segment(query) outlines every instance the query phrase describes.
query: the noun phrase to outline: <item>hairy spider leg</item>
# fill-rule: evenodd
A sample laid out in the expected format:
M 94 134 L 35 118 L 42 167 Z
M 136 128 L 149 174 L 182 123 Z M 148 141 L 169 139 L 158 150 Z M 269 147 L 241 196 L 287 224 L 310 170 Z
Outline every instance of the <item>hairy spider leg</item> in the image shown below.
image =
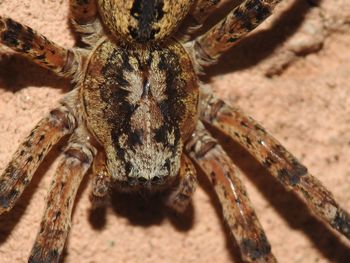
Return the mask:
M 188 206 L 194 193 L 197 186 L 197 174 L 196 170 L 191 161 L 185 154 L 183 154 L 179 173 L 179 183 L 175 190 L 171 192 L 165 201 L 165 204 L 176 211 L 180 213 L 184 212 Z
M 22 193 L 31 180 L 33 175 L 44 158 L 53 146 L 64 136 L 72 133 L 76 125 L 75 119 L 64 105 L 59 108 L 52 110 L 48 116 L 40 121 L 17 150 L 13 156 L 12 159 L 3 172 L 0 177 L 0 213 L 11 210 Z
M 216 7 L 220 2 L 220 0 L 198 0 L 191 9 L 185 21 L 186 21 L 182 27 L 180 27 L 179 31 L 177 34 L 177 39 L 184 43 L 191 39 L 191 35 L 199 29 L 200 29 L 203 24 L 205 21 L 211 14 L 215 9 Z M 227 1 L 229 0 L 225 0 L 223 1 Z
M 66 241 L 70 229 L 71 221 L 71 216 L 77 191 L 84 176 L 91 165 L 94 153 L 94 149 L 87 143 L 76 140 L 74 134 L 69 145 L 63 154 L 52 180 L 47 199 L 45 211 L 42 220 L 39 232 L 37 236 L 29 258 L 29 263 L 47 262 L 54 263 L 58 262 Z
M 208 18 L 211 13 L 220 2 L 220 0 L 198 0 L 194 9 L 191 13 L 191 16 L 194 20 L 194 26 L 199 26 Z
M 257 159 L 287 190 L 291 190 L 299 195 L 313 212 L 350 240 L 350 215 L 343 209 L 339 205 L 335 200 L 331 192 L 324 187 L 318 179 L 311 175 L 303 165 L 260 125 L 250 117 L 246 116 L 240 109 L 232 108 L 208 92 L 204 91 L 200 112 L 201 120 L 215 127 L 238 143 Z
M 111 185 L 111 177 L 107 170 L 106 163 L 106 159 L 105 155 L 103 151 L 99 151 L 96 156 L 93 163 L 92 184 L 92 188 L 90 196 L 90 201 L 91 199 L 93 209 L 102 208 L 106 206 L 108 202 L 110 197 Z
M 191 140 L 186 147 L 191 157 L 203 170 L 213 186 L 216 193 L 222 205 L 224 217 L 240 249 L 243 260 L 247 262 L 277 262 L 271 251 L 271 247 L 263 229 L 256 215 L 243 183 L 241 182 L 238 170 L 230 159 L 227 154 L 217 142 L 205 129 L 201 123 L 200 123 Z
M 79 0 L 70 0 L 69 5 L 70 3 L 70 20 L 74 28 L 75 33 L 79 36 L 81 41 L 87 45 L 92 46 L 102 37 L 104 33 L 102 24 L 98 16 L 97 4 L 95 0 L 87 0 L 83 1 Z
M 91 22 L 95 20 L 97 16 L 97 5 L 95 0 L 87 0 L 83 1 L 79 0 L 70 0 L 69 3 L 70 7 L 71 17 L 76 23 L 81 24 L 85 24 Z
M 214 9 L 215 9 L 216 5 L 220 3 L 220 0 L 198 0 L 195 4 L 191 9 L 185 21 L 184 25 L 180 27 L 179 32 L 177 32 L 177 39 L 178 39 L 182 42 L 188 42 L 189 39 L 191 39 L 191 35 L 199 29 L 207 18 L 208 18 Z
M 9 18 L 1 17 L 0 15 L 0 43 L 1 43 L 26 57 L 35 63 L 52 71 L 61 76 L 69 77 L 73 76 L 77 69 L 78 68 L 79 56 L 70 49 L 66 49 L 56 44 L 49 40 L 44 36 L 37 33 L 31 28 L 21 24 Z
M 208 31 L 193 41 L 193 45 L 196 58 L 201 65 L 208 65 L 216 62 L 219 55 L 233 46 L 248 33 L 254 29 L 268 17 L 270 16 L 274 8 L 282 0 L 246 0 L 235 8 L 223 19 Z

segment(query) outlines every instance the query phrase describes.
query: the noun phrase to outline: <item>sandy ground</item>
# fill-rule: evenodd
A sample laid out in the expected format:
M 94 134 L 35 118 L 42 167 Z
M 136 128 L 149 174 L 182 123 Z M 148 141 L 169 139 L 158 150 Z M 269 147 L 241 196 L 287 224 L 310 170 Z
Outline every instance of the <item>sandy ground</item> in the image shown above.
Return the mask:
M 350 90 L 350 3 L 346 0 L 302 1 L 286 0 L 276 9 L 276 14 L 251 35 L 230 51 L 220 63 L 208 70 L 207 80 L 221 97 L 232 104 L 241 107 L 259 121 L 289 149 L 332 191 L 339 202 L 350 212 Z M 192 211 L 183 217 L 164 212 L 158 200 L 143 202 L 136 198 L 114 195 L 112 206 L 103 214 L 90 214 L 87 181 L 82 185 L 73 218 L 73 224 L 63 262 L 104 262 L 144 262 L 189 262 L 240 262 L 237 249 L 221 219 L 220 207 L 213 197 L 213 191 L 201 180 L 201 184 L 193 199 Z M 235 162 L 242 170 L 242 178 L 246 183 L 251 198 L 272 245 L 273 251 L 280 262 L 350 262 L 350 244 L 314 217 L 293 193 L 288 193 L 273 179 L 248 155 L 240 150 L 231 149 Z M 17 146 L 34 125 L 69 88 L 69 83 L 56 77 L 45 70 L 0 47 L 0 170 L 3 170 Z M 10 213 L 0 216 L 0 263 L 25 262 L 35 238 L 43 211 L 46 192 L 59 150 L 55 150 L 40 168 L 32 182 L 15 208 Z M 9 16 L 36 29 L 54 41 L 65 46 L 71 46 L 75 43 L 67 23 L 68 1 L 49 0 L 35 1 L 0 0 L 0 14 Z

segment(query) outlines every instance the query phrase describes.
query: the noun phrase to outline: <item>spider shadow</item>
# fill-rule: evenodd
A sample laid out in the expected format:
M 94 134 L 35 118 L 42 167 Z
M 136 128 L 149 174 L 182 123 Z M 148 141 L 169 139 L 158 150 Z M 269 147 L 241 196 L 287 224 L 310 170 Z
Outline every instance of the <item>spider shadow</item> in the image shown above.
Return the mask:
M 61 153 L 61 149 L 64 144 L 65 138 L 59 144 L 55 145 L 38 168 L 34 174 L 29 186 L 25 189 L 23 193 L 15 205 L 10 211 L 6 213 L 1 215 L 0 220 L 0 244 L 5 243 L 8 238 L 16 226 L 19 222 L 26 211 L 27 208 L 32 199 L 34 194 L 37 189 L 43 178 L 52 167 L 54 162 Z M 39 230 L 39 223 L 36 229 Z
M 213 77 L 246 69 L 255 66 L 260 62 L 272 55 L 276 48 L 297 32 L 304 20 L 305 16 L 314 5 L 307 1 L 295 1 L 288 10 L 284 11 L 272 24 L 270 28 L 250 33 L 234 46 L 224 53 L 224 55 L 219 57 L 217 63 L 205 69 L 205 76 L 203 76 L 203 80 L 207 82 Z M 226 12 L 224 10 L 220 12 Z
M 24 57 L 20 55 L 15 53 L 12 54 L 2 55 L 0 61 L 0 88 L 10 90 L 13 92 L 16 92 L 20 90 L 29 86 L 33 86 L 37 87 L 46 86 L 67 91 L 69 90 L 71 85 L 69 80 L 58 76 L 49 70 L 43 68 L 37 65 Z
M 116 216 L 127 218 L 130 224 L 139 226 L 148 227 L 156 225 L 161 225 L 165 219 L 169 220 L 178 231 L 187 231 L 192 228 L 194 221 L 194 208 L 192 202 L 183 213 L 179 214 L 173 210 L 165 206 L 163 201 L 165 196 L 169 193 L 168 191 L 161 193 L 152 194 L 146 193 L 123 193 L 113 190 L 111 194 L 110 206 Z M 94 209 L 90 209 L 89 221 L 93 228 L 98 229 L 103 229 L 106 222 L 106 207 Z
M 288 224 L 291 228 L 303 232 L 324 257 L 333 262 L 343 263 L 347 262 L 350 257 L 350 252 L 349 245 L 345 244 L 338 235 L 323 222 L 316 218 L 310 211 L 301 199 L 297 195 L 292 192 L 288 192 L 275 178 L 266 171 L 264 167 L 259 164 L 253 156 L 227 136 L 210 127 L 210 132 L 215 136 L 233 161 L 243 172 L 247 179 L 251 181 L 269 202 L 269 203 Z M 213 201 L 218 215 L 222 215 L 221 206 L 210 184 L 209 180 L 201 180 L 202 186 L 208 193 Z M 226 232 L 227 242 L 227 246 L 232 252 L 232 243 L 236 243 L 227 230 Z M 236 258 L 236 251 L 233 251 L 233 257 Z

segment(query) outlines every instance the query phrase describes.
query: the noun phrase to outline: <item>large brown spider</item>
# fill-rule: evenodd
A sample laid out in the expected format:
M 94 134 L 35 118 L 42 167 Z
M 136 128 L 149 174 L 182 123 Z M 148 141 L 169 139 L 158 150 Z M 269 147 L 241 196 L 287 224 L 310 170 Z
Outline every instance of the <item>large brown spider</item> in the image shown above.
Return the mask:
M 239 143 L 256 157 L 282 184 L 303 196 L 311 210 L 349 238 L 349 215 L 337 206 L 331 195 L 317 180 L 307 173 L 305 168 L 257 124 L 237 110 L 233 109 L 214 97 L 208 89 L 199 84 L 193 72 L 212 63 L 212 59 L 228 48 L 262 21 L 272 10 L 277 1 L 245 1 L 226 18 L 228 28 L 219 30 L 222 24 L 192 42 L 183 42 L 183 47 L 172 40 L 159 41 L 171 32 L 186 14 L 192 2 L 188 1 L 178 8 L 180 1 L 172 5 L 172 13 L 167 12 L 168 1 L 125 1 L 130 7 L 121 14 L 130 14 L 130 20 L 116 22 L 117 30 L 112 26 L 114 19 L 108 16 L 113 7 L 102 8 L 104 4 L 118 5 L 117 1 L 98 1 L 106 25 L 102 26 L 97 14 L 94 1 L 71 1 L 73 21 L 87 48 L 68 51 L 36 35 L 31 30 L 9 19 L 2 19 L 0 25 L 2 43 L 24 54 L 39 64 L 61 75 L 72 78 L 77 88 L 63 99 L 60 107 L 52 111 L 34 130 L 16 153 L 0 179 L 0 212 L 11 209 L 41 161 L 54 143 L 69 133 L 70 139 L 50 190 L 43 222 L 31 255 L 32 262 L 56 262 L 63 248 L 68 231 L 71 211 L 76 191 L 85 172 L 93 162 L 93 200 L 98 202 L 107 196 L 111 183 L 119 189 L 128 191 L 141 189 L 162 190 L 166 187 L 180 185 L 167 199 L 168 205 L 179 211 L 184 209 L 195 187 L 195 171 L 188 157 L 199 164 L 212 182 L 224 209 L 224 215 L 241 250 L 243 258 L 248 261 L 274 261 L 267 240 L 245 193 L 244 187 L 236 176 L 236 169 L 223 150 L 203 127 L 197 119 L 197 93 L 200 97 L 198 112 L 200 120 L 221 130 Z M 202 23 L 215 5 L 212 1 L 198 1 L 189 16 L 194 27 Z M 92 48 L 94 57 L 87 57 Z M 132 151 L 132 158 L 128 159 L 128 151 Z M 206 6 L 205 13 L 200 5 Z M 158 19 L 161 23 L 152 25 Z M 106 33 L 108 27 L 113 33 Z M 180 174 L 177 180 L 171 179 Z M 180 159 L 184 144 L 184 153 Z M 227 33 L 231 27 L 233 32 Z

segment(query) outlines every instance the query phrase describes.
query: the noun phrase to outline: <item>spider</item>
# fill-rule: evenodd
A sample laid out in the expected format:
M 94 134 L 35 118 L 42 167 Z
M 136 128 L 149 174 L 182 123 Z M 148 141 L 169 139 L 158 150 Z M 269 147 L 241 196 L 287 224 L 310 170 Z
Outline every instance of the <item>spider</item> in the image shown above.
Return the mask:
M 10 210 L 30 181 L 34 172 L 53 146 L 64 137 L 69 137 L 63 157 L 60 161 L 49 191 L 46 208 L 39 232 L 28 262 L 58 262 L 69 231 L 71 214 L 78 187 L 88 169 L 92 167 L 92 188 L 91 199 L 95 206 L 103 205 L 112 187 L 122 191 L 145 191 L 154 192 L 172 189 L 165 201 L 167 205 L 179 212 L 185 211 L 196 186 L 196 170 L 193 163 L 201 167 L 211 182 L 222 205 L 225 219 L 241 250 L 243 260 L 250 262 L 275 262 L 269 243 L 250 203 L 244 186 L 238 177 L 238 171 L 221 146 L 204 125 L 215 127 L 241 145 L 269 170 L 286 188 L 294 191 L 301 196 L 312 211 L 345 236 L 350 237 L 349 216 L 334 200 L 331 193 L 270 135 L 257 123 L 238 109 L 231 107 L 214 96 L 210 88 L 200 83 L 197 76 L 204 67 L 214 63 L 221 54 L 232 46 L 271 14 L 278 1 L 245 0 L 230 12 L 227 17 L 201 36 L 189 42 L 175 31 L 186 16 L 192 28 L 199 27 L 219 2 L 206 0 L 192 1 L 76 1 L 70 0 L 72 23 L 81 39 L 83 48 L 66 49 L 48 40 L 31 29 L 8 18 L 0 18 L 0 39 L 1 43 L 19 52 L 36 63 L 51 70 L 60 76 L 71 79 L 75 88 L 60 101 L 60 106 L 54 109 L 40 121 L 21 145 L 0 177 L 0 213 Z

